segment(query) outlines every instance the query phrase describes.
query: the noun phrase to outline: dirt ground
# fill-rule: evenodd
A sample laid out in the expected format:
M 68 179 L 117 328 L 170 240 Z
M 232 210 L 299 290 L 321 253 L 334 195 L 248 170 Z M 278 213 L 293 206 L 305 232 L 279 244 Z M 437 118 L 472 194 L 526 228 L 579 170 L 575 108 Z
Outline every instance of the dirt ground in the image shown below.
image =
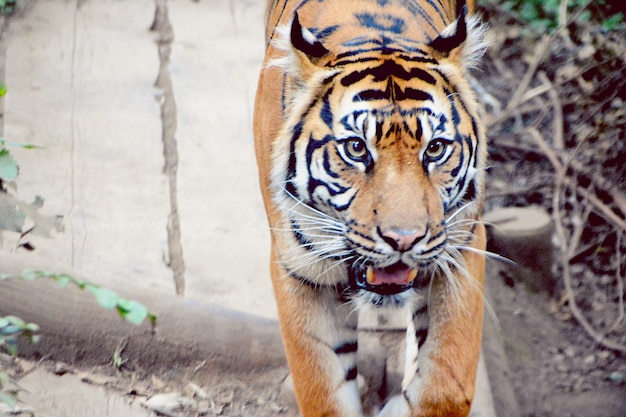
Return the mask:
M 281 394 L 283 382 L 289 373 L 286 367 L 278 367 L 250 373 L 207 372 L 201 357 L 196 368 L 179 368 L 163 372 L 140 368 L 127 361 L 116 367 L 113 360 L 107 366 L 78 367 L 48 360 L 44 357 L 37 361 L 2 356 L 0 363 L 16 379 L 20 402 L 17 415 L 28 415 L 32 408 L 38 410 L 36 416 L 55 417 L 62 407 L 58 401 L 65 401 L 79 407 L 86 400 L 91 404 L 105 400 L 109 409 L 116 405 L 130 416 L 168 416 L 189 417 L 210 416 L 253 417 L 279 415 L 289 417 L 299 415 L 288 395 Z M 544 294 L 533 293 L 522 284 L 511 282 L 507 268 L 490 261 L 488 284 L 491 303 L 497 317 L 510 371 L 508 377 L 516 396 L 520 416 L 563 417 L 626 416 L 626 389 L 623 377 L 626 373 L 626 360 L 613 352 L 600 348 L 584 334 L 572 319 L 561 316 L 555 307 L 556 301 Z M 68 387 L 72 392 L 65 397 L 46 398 L 46 384 Z M 502 404 L 501 387 L 492 385 L 497 410 L 509 408 L 512 404 Z M 51 406 L 49 414 L 40 412 Z
M 570 311 L 570 299 L 563 282 L 564 270 L 557 256 L 553 270 L 557 281 L 557 292 L 551 296 L 533 292 L 513 278 L 510 268 L 490 260 L 488 287 L 510 370 L 509 379 L 514 388 L 521 417 L 563 417 L 626 416 L 626 354 L 602 345 L 585 332 Z M 30 385 L 29 379 L 43 379 L 43 373 L 54 385 L 67 384 L 77 391 L 76 383 L 96 389 L 82 394 L 87 398 L 106 397 L 111 408 L 113 400 L 142 405 L 129 411 L 130 416 L 227 416 L 252 417 L 277 415 L 296 416 L 297 412 L 289 399 L 281 396 L 281 387 L 288 373 L 284 366 L 256 372 L 234 374 L 207 372 L 200 357 L 197 366 L 158 374 L 123 361 L 123 351 L 120 363 L 88 368 L 71 366 L 41 358 L 18 359 L 1 356 L 0 364 L 16 380 L 21 410 L 13 414 L 29 415 L 33 403 L 45 404 L 45 400 L 19 387 Z M 583 71 L 584 78 L 571 76 L 570 81 L 588 93 L 573 92 L 567 81 L 559 80 L 564 126 L 564 151 L 589 147 L 594 150 L 578 159 L 596 176 L 615 182 L 609 187 L 599 180 L 584 186 L 593 194 L 601 194 L 596 190 L 617 189 L 601 195 L 606 206 L 623 219 L 624 215 L 614 199 L 626 190 L 623 161 L 626 156 L 624 102 L 626 96 L 622 80 L 626 79 L 625 31 L 607 34 L 590 25 L 572 29 L 569 46 L 562 38 L 553 39 L 549 57 L 538 65 L 539 71 L 555 82 L 568 71 Z M 541 204 L 553 215 L 553 166 L 537 143 L 518 141 L 515 148 L 516 129 L 532 126 L 537 128 L 551 145 L 558 135 L 555 131 L 555 113 L 536 116 L 550 99 L 543 96 L 545 101 L 520 103 L 521 107 L 536 106 L 512 118 L 512 123 L 491 124 L 490 135 L 492 156 L 487 206 Z M 595 215 L 597 204 L 584 219 L 585 230 L 568 266 L 573 282 L 573 288 L 584 315 L 603 336 L 619 343 L 626 343 L 626 325 L 622 317 L 624 292 L 621 274 L 626 269 L 619 253 L 626 253 L 609 215 Z M 522 80 L 530 67 L 538 38 L 524 37 L 521 23 L 493 7 L 485 10 L 496 39 L 485 66 L 476 76 L 481 86 L 501 103 L 508 103 L 515 94 L 510 85 L 512 80 Z M 580 131 L 572 128 L 579 120 L 589 120 L 589 113 L 602 114 L 609 122 L 590 134 L 594 140 L 580 139 Z M 572 219 L 587 200 L 569 190 L 564 190 L 561 218 Z M 540 75 L 530 80 L 528 89 L 539 86 Z M 491 122 L 501 116 L 491 110 Z M 600 160 L 608 171 L 594 166 Z M 607 88 L 602 82 L 607 78 L 612 81 Z M 576 226 L 573 222 L 565 225 L 570 230 Z M 590 129 L 598 128 L 597 124 L 587 123 Z M 79 401 L 75 393 L 68 401 Z M 604 238 L 599 243 L 593 240 L 600 235 Z M 493 388 L 498 403 L 498 386 Z M 0 415 L 10 415 L 1 408 Z M 588 57 L 589 46 L 595 48 Z M 592 67 L 597 73 L 588 74 Z M 605 104 L 596 108 L 595 103 Z

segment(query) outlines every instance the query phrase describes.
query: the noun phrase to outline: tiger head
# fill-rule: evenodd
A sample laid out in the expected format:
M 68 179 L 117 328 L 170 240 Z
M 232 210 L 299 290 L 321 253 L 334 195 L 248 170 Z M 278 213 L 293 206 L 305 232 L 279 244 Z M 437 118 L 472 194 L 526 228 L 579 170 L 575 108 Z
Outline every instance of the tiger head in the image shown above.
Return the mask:
M 468 18 L 462 13 L 434 39 L 427 42 L 412 42 L 403 38 L 387 40 L 372 35 L 355 37 L 329 48 L 324 43 L 325 32 L 304 28 L 296 14 L 291 25 L 281 31 L 284 57 L 273 63 L 286 73 L 284 90 L 285 123 L 273 148 L 273 199 L 283 219 L 283 228 L 272 233 L 283 233 L 279 259 L 290 273 L 313 285 L 339 287 L 370 305 L 402 305 L 421 293 L 435 276 L 454 277 L 451 271 L 464 269 L 459 252 L 472 237 L 472 231 L 481 206 L 486 146 L 475 99 L 466 76 L 466 68 L 474 63 L 484 48 L 483 29 L 475 17 Z

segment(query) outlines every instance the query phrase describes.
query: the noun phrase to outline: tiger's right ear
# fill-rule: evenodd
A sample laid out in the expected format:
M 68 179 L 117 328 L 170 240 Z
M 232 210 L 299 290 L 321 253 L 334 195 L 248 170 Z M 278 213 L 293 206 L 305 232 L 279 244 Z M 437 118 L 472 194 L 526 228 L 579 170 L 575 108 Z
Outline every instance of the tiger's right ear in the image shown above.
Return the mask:
M 306 78 L 314 72 L 315 68 L 323 58 L 330 53 L 315 36 L 306 28 L 302 26 L 299 20 L 298 14 L 296 13 L 292 22 L 290 32 L 290 41 L 301 67 L 302 75 Z

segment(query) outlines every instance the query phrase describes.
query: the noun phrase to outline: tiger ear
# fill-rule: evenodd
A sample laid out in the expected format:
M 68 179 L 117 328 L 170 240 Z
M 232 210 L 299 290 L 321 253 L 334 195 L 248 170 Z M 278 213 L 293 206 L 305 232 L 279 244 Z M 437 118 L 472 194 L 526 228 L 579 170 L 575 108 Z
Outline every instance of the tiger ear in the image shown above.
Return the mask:
M 450 58 L 459 61 L 463 61 L 464 66 L 474 66 L 483 53 L 487 46 L 484 36 L 486 28 L 476 16 L 467 16 L 467 6 L 463 5 L 456 20 L 444 29 L 439 36 L 430 42 L 429 45 L 436 57 L 441 59 Z
M 439 36 L 430 42 L 429 46 L 436 52 L 445 57 L 449 56 L 452 52 L 464 43 L 467 37 L 466 12 L 467 9 L 465 5 L 461 10 L 456 20 L 451 24 L 445 28 Z
M 292 22 L 290 32 L 290 40 L 299 61 L 304 76 L 309 75 L 314 72 L 315 68 L 325 56 L 326 56 L 330 53 L 315 36 L 306 28 L 302 26 L 299 20 L 298 14 L 296 13 Z

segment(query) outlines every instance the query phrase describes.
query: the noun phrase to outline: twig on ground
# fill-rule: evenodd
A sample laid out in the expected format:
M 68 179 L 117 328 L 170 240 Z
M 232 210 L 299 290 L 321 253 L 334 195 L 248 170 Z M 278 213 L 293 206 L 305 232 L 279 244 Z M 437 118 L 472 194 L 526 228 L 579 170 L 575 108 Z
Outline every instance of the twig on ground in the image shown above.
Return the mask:
M 626 221 L 615 213 L 611 208 L 604 203 L 595 195 L 580 187 L 576 190 L 587 199 L 593 206 L 597 208 L 602 215 L 615 226 L 625 232 L 626 232 Z
M 573 226 L 573 230 L 569 240 L 570 243 L 567 251 L 566 258 L 568 262 L 573 258 L 580 244 L 581 238 L 587 224 L 588 219 L 591 212 L 591 205 L 585 205 L 585 206 L 581 214 L 580 212 L 574 216 L 572 220 Z
M 570 310 L 575 318 L 586 332 L 598 343 L 610 349 L 624 353 L 626 353 L 626 346 L 609 339 L 597 332 L 584 316 L 576 303 L 575 295 L 572 287 L 570 267 L 570 255 L 575 252 L 575 246 L 579 244 L 576 239 L 572 240 L 567 238 L 561 217 L 561 204 L 560 197 L 564 186 L 572 186 L 576 192 L 580 192 L 582 188 L 573 183 L 568 184 L 571 180 L 565 177 L 570 163 L 584 141 L 579 142 L 577 148 L 572 152 L 563 164 L 555 153 L 546 142 L 542 135 L 534 128 L 532 127 L 525 130 L 552 164 L 556 173 L 555 178 L 552 203 L 552 214 L 558 239 L 559 240 L 561 257 L 560 261 L 562 269 L 565 292 L 564 298 L 568 301 Z M 584 190 L 589 201 L 595 198 L 594 205 L 599 204 L 605 205 L 594 196 Z M 571 246 L 567 244 L 571 241 Z
M 534 127 L 529 127 L 523 131 L 532 139 L 533 139 L 539 148 L 539 149 L 548 159 L 554 168 L 558 176 L 564 168 L 558 157 L 545 140 L 538 130 Z
M 539 71 L 537 75 L 539 79 L 543 84 L 548 86 L 549 88 L 547 92 L 552 104 L 553 114 L 553 128 L 552 145 L 558 150 L 564 149 L 563 119 L 563 113 L 558 92 L 556 90 L 544 71 Z
M 624 285 L 623 278 L 621 274 L 621 265 L 622 261 L 621 252 L 621 243 L 622 233 L 621 231 L 617 233 L 616 246 L 616 273 L 615 275 L 617 283 L 618 311 L 618 315 L 616 319 L 612 325 L 608 329 L 607 333 L 609 333 L 616 329 L 624 319 Z
M 579 161 L 575 160 L 569 160 L 569 168 L 573 170 L 578 174 L 584 175 L 595 180 L 595 186 L 610 196 L 613 202 L 622 213 L 626 214 L 626 196 L 609 178 L 603 177 L 598 177 L 590 168 Z M 539 150 L 522 143 L 515 137 L 498 137 L 496 141 L 497 145 L 530 153 L 542 155 L 547 157 L 543 145 L 545 141 L 541 139 L 543 143 Z M 591 198 L 590 202 L 602 212 L 606 212 L 609 219 L 617 219 L 617 226 L 626 231 L 622 226 L 626 224 L 620 215 L 596 198 Z M 566 154 L 562 151 L 558 153 L 559 160 L 566 160 Z M 580 193 L 586 198 L 592 194 L 583 189 Z M 557 154 L 556 150 L 552 150 L 547 144 L 544 144 L 549 153 Z M 534 133 L 527 131 L 522 132 L 527 134 L 535 140 Z
M 542 61 L 548 51 L 551 42 L 554 36 L 544 36 L 537 45 L 534 52 L 532 60 L 527 69 L 523 78 L 504 111 L 489 124 L 494 125 L 502 121 L 510 116 L 510 114 L 514 112 L 522 101 L 524 93 L 525 93 L 539 65 Z
M 576 302 L 574 292 L 572 288 L 570 266 L 570 262 L 566 254 L 570 252 L 567 246 L 565 232 L 560 216 L 560 191 L 564 182 L 564 174 L 565 170 L 562 169 L 555 182 L 555 189 L 553 195 L 553 217 L 558 238 L 561 243 L 561 262 L 565 292 L 564 298 L 568 301 L 569 309 L 578 322 L 587 333 L 591 337 L 598 343 L 610 349 L 624 353 L 626 353 L 626 346 L 606 338 L 604 335 L 598 333 L 583 315 Z
M 561 206 L 560 199 L 561 191 L 566 181 L 566 176 L 568 161 L 566 161 L 565 165 L 557 172 L 553 194 L 553 218 L 557 235 L 561 245 L 561 262 L 565 292 L 564 296 L 568 303 L 571 312 L 578 322 L 587 333 L 591 337 L 599 344 L 613 350 L 626 353 L 626 346 L 609 339 L 597 332 L 584 316 L 578 306 L 575 297 L 571 281 L 570 262 L 568 255 L 571 251 L 567 244 L 568 241 L 565 234 L 565 229 L 562 223 L 560 212 Z M 570 160 L 574 158 L 577 148 L 570 157 Z

